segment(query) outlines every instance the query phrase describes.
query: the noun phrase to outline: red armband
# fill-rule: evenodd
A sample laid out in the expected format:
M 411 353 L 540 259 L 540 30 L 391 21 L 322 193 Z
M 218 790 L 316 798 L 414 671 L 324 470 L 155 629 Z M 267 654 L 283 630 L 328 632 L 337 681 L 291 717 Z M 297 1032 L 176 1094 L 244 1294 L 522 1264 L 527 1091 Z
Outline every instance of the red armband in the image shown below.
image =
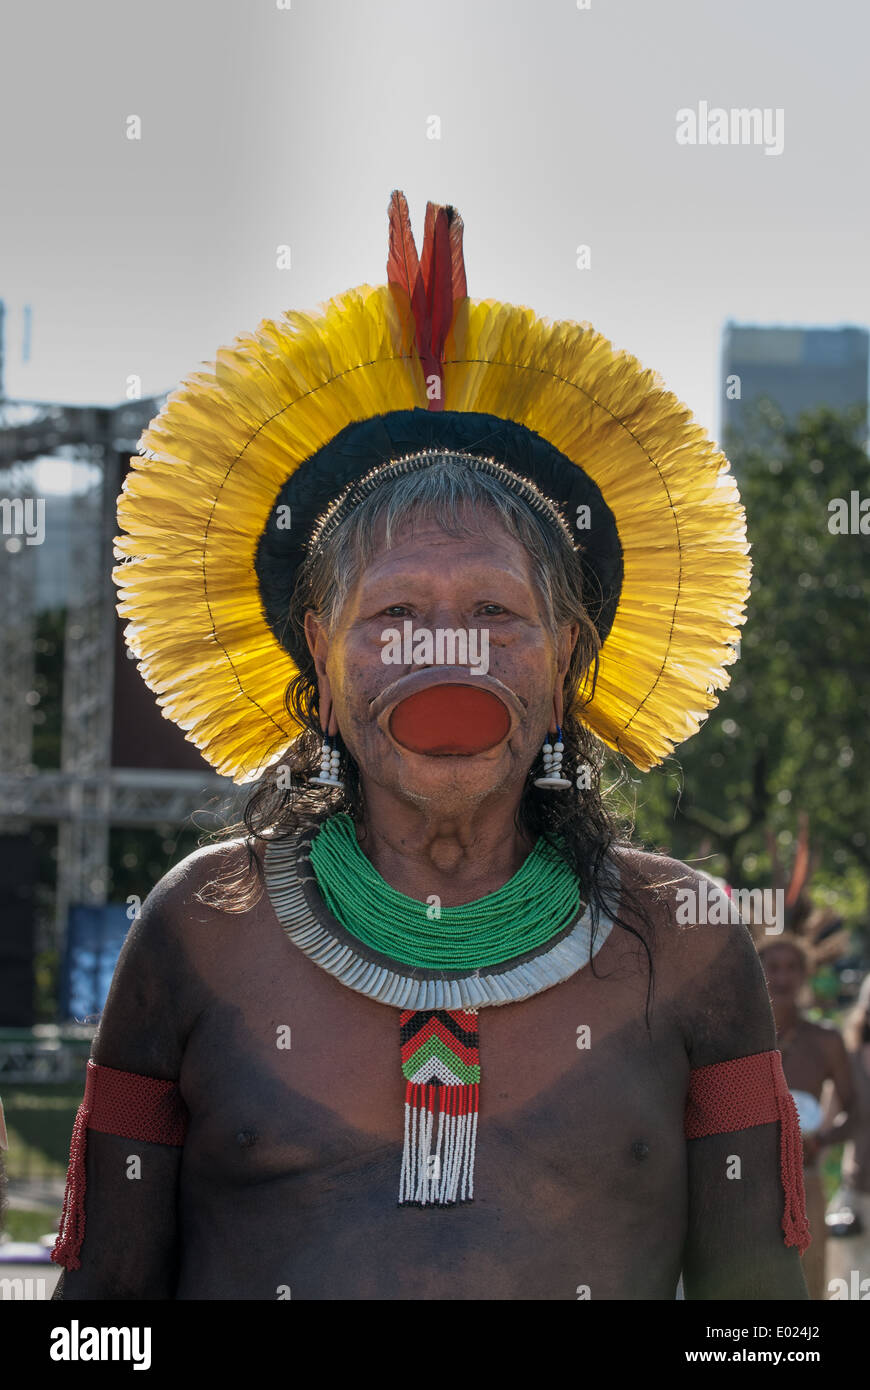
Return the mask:
M 802 1255 L 811 1242 L 806 1214 L 803 1174 L 803 1152 L 797 1112 L 783 1072 L 780 1051 L 774 1050 L 695 1069 L 690 1074 L 684 1124 L 686 1139 L 693 1139 L 779 1121 L 780 1127 L 780 1166 L 785 1205 L 782 1225 L 787 1246 L 797 1246 Z
M 80 1269 L 79 1255 L 85 1231 L 84 1201 L 86 1182 L 86 1137 L 88 1129 L 140 1141 L 177 1146 L 184 1145 L 188 1123 L 188 1113 L 176 1082 L 158 1079 L 101 1066 L 88 1060 L 84 1099 L 79 1107 L 73 1127 L 66 1187 L 57 1241 L 50 1259 L 68 1269 Z

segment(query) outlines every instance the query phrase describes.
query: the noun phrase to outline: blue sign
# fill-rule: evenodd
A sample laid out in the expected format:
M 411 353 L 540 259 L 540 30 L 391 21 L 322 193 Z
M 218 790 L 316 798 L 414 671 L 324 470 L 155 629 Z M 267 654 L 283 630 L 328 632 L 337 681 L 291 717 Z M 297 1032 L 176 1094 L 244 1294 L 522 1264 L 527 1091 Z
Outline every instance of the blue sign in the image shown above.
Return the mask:
M 68 1021 L 93 1022 L 103 1009 L 121 947 L 132 924 L 126 904 L 108 904 L 103 906 L 74 906 L 70 908 L 65 955 L 61 975 L 59 1006 L 61 1018 Z

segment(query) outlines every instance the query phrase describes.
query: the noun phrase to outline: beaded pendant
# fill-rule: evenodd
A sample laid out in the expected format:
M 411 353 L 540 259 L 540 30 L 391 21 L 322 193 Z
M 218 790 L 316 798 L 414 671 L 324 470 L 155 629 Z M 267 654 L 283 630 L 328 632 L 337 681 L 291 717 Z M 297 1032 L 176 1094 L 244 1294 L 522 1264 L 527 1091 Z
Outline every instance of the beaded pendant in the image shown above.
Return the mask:
M 572 977 L 599 951 L 614 925 L 609 917 L 599 914 L 594 934 L 590 910 L 533 950 L 489 966 L 450 972 L 400 964 L 359 940 L 332 914 L 323 899 L 309 857 L 314 830 L 266 841 L 265 876 L 268 896 L 289 940 L 338 982 L 374 1000 L 399 1009 L 402 1072 L 405 1084 L 403 1145 L 398 1198 L 399 1206 L 451 1205 L 472 1202 L 481 1078 L 478 1009 L 525 1000 Z M 618 894 L 618 869 L 612 860 L 609 867 Z
M 478 1019 L 477 1010 L 405 1010 L 400 1014 L 402 1071 L 406 1079 L 404 1141 L 398 1204 L 453 1204 L 472 1200 L 480 1074 Z

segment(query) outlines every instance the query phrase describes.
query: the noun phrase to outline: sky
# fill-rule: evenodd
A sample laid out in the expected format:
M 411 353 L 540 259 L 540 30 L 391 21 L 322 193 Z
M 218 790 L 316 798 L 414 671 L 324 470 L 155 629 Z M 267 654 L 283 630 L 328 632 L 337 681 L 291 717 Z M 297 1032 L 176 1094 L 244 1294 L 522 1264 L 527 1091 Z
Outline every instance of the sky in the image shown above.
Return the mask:
M 837 326 L 870 324 L 868 135 L 870 10 L 849 0 L 588 0 L 425 0 L 80 0 L 7 3 L 0 28 L 0 296 L 7 305 L 6 395 L 26 399 L 115 405 L 138 376 L 143 396 L 168 391 L 237 336 L 287 309 L 308 309 L 354 285 L 385 282 L 388 199 L 393 187 L 405 190 L 420 243 L 426 200 L 454 203 L 463 215 L 469 294 L 525 304 L 549 318 L 585 321 L 656 370 L 711 432 L 719 428 L 721 334 L 725 322 Z M 782 153 L 768 155 L 763 144 L 679 144 L 677 112 L 709 107 L 779 110 Z M 22 361 L 23 305 L 33 306 L 29 360 Z M 291 247 L 290 269 L 276 266 L 280 245 Z M 141 120 L 141 139 L 128 139 L 130 116 Z M 578 268 L 577 246 L 589 246 L 589 268 Z

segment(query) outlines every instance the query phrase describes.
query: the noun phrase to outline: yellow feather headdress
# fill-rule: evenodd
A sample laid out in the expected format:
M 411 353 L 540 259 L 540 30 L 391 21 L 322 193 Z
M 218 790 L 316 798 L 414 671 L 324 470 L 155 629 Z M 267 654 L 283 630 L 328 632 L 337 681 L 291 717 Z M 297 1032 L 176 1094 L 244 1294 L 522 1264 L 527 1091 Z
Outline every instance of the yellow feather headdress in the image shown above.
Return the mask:
M 162 708 L 219 772 L 241 783 L 252 781 L 280 759 L 298 732 L 286 710 L 283 695 L 297 671 L 278 613 L 314 521 L 348 482 L 415 446 L 465 447 L 488 429 L 483 453 L 528 476 L 560 507 L 573 534 L 582 499 L 589 499 L 596 537 L 610 535 L 599 675 L 583 719 L 604 741 L 645 771 L 697 730 L 729 678 L 749 587 L 750 567 L 744 515 L 728 461 L 659 378 L 585 324 L 546 321 L 525 307 L 467 298 L 462 251 L 462 222 L 453 208 L 428 204 L 423 251 L 417 260 L 405 198 L 396 191 L 391 198 L 388 285 L 358 287 L 326 303 L 319 314 L 288 312 L 218 351 L 212 371 L 190 374 L 143 433 L 118 505 L 115 579 L 128 644 Z M 283 579 L 276 588 L 267 553 L 280 528 L 284 508 L 290 525 Z

